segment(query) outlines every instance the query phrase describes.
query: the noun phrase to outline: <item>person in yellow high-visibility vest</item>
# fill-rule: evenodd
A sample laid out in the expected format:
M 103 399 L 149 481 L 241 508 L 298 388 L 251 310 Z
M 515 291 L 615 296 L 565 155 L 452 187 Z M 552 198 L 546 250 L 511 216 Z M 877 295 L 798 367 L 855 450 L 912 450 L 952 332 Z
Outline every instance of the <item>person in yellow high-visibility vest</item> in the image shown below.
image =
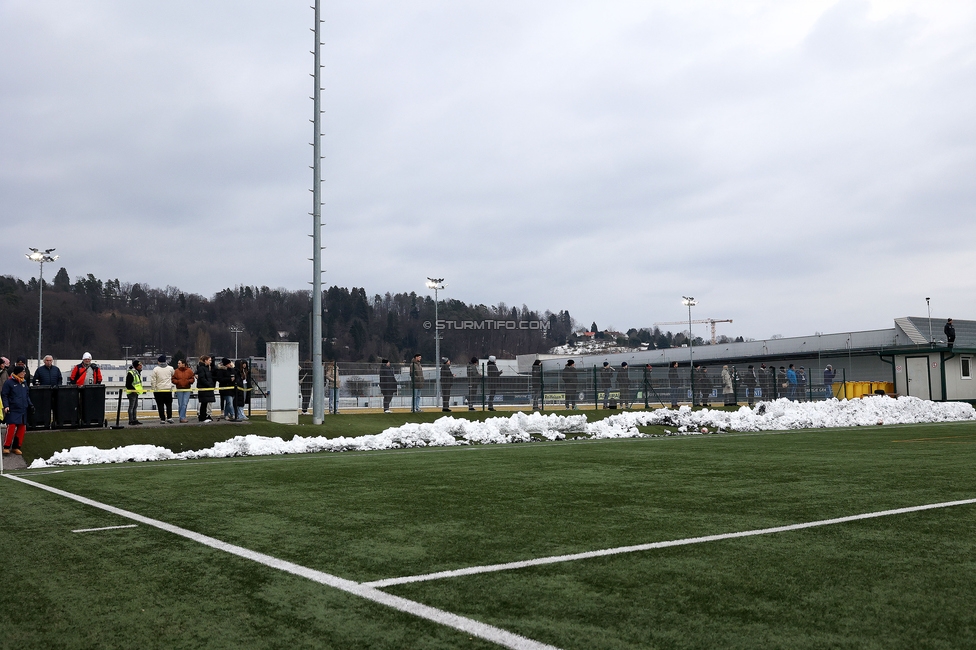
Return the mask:
M 141 360 L 135 359 L 126 376 L 126 393 L 129 401 L 128 410 L 128 425 L 139 425 L 142 423 L 137 419 L 138 401 L 139 396 L 144 392 L 141 375 L 142 367 Z

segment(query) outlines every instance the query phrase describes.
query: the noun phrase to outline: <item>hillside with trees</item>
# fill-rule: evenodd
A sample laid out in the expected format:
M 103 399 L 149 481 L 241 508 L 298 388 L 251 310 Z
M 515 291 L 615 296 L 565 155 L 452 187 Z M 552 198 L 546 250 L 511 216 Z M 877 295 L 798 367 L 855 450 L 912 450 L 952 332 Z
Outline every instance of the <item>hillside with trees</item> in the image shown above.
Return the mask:
M 206 353 L 232 357 L 235 347 L 234 327 L 242 330 L 237 339 L 238 356 L 264 356 L 267 341 L 298 341 L 302 359 L 310 358 L 310 292 L 252 286 L 229 287 L 208 298 L 169 286 L 163 289 L 111 279 L 103 281 L 89 274 L 72 281 L 63 266 L 52 281 L 44 284 L 43 353 L 66 359 L 78 358 L 88 350 L 98 359 L 160 354 L 191 357 Z M 434 298 L 412 292 L 369 296 L 364 289 L 332 286 L 323 294 L 323 355 L 330 361 L 372 361 L 384 357 L 399 361 L 418 351 L 429 361 L 434 358 Z M 442 300 L 438 308 L 441 321 L 514 321 L 527 329 L 468 328 L 443 330 L 441 354 L 456 359 L 494 354 L 501 358 L 544 351 L 574 340 L 577 326 L 567 310 L 555 313 L 505 305 L 473 305 L 450 299 Z M 10 276 L 0 276 L 0 352 L 6 356 L 35 356 L 37 341 L 38 291 L 37 278 L 24 281 Z M 527 327 L 538 320 L 547 324 L 547 329 Z

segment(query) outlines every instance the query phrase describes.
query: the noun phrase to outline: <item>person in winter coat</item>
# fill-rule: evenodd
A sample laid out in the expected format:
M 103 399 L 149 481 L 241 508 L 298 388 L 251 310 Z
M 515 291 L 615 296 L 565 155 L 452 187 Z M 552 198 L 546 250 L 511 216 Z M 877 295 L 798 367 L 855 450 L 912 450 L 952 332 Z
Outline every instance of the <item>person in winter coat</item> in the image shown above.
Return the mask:
M 807 394 L 806 388 L 807 382 L 807 378 L 804 367 L 802 365 L 797 371 L 797 393 L 798 399 L 802 400 Z
M 797 374 L 794 367 L 794 364 L 789 364 L 786 374 L 787 388 L 787 397 L 791 400 L 795 400 L 797 392 Z
M 494 411 L 494 402 L 499 382 L 500 377 L 502 373 L 496 363 L 496 357 L 490 354 L 486 367 L 488 394 L 488 411 Z
M 678 369 L 678 362 L 674 361 L 668 371 L 668 377 L 671 396 L 671 408 L 677 408 L 681 393 L 681 384 Z
M 450 405 L 450 401 L 451 391 L 454 379 L 453 373 L 451 369 L 451 360 L 444 356 L 440 370 L 440 382 L 442 402 L 442 412 L 451 412 Z
M 823 373 L 823 381 L 826 400 L 834 397 L 832 385 L 837 372 L 832 368 L 832 365 L 828 364 Z
M 142 425 L 137 416 L 138 408 L 138 399 L 144 392 L 141 373 L 143 368 L 142 361 L 135 359 L 126 374 L 125 388 L 128 401 L 128 425 Z
M 578 392 L 578 372 L 574 360 L 570 359 L 566 363 L 560 374 L 563 384 L 565 396 L 565 410 L 576 409 L 576 405 Z
M 730 371 L 728 365 L 723 365 L 721 373 L 723 398 L 724 398 L 724 406 L 730 406 L 735 404 L 734 386 L 731 372 Z
M 421 363 L 422 355 L 418 353 L 413 356 L 410 368 L 410 373 L 412 392 L 412 412 L 421 412 L 420 403 L 421 393 L 424 387 L 424 375 Z
M 787 371 L 784 366 L 780 366 L 777 372 L 775 386 L 777 397 L 783 397 L 787 394 L 789 386 Z
M 92 354 L 85 352 L 81 362 L 73 368 L 69 378 L 69 383 L 80 386 L 102 384 L 102 375 L 99 367 L 92 362 Z
M 219 392 L 223 407 L 222 414 L 223 420 L 236 421 L 236 412 L 234 403 L 234 399 L 236 391 L 235 378 L 235 367 L 233 361 L 226 357 L 221 359 L 221 364 L 214 372 L 214 380 L 219 386 Z
M 629 366 L 627 362 L 622 362 L 619 370 L 616 375 L 620 401 L 620 408 L 624 409 L 632 406 L 633 397 L 631 389 L 631 384 L 629 370 Z
M 211 405 L 216 401 L 215 388 L 215 382 L 212 369 L 212 357 L 209 355 L 203 355 L 199 357 L 199 361 L 196 372 L 197 384 L 197 393 L 199 406 L 198 411 L 198 422 L 213 422 L 210 413 Z
M 43 360 L 43 365 L 39 366 L 36 370 L 33 377 L 33 384 L 41 386 L 60 386 L 63 382 L 63 377 L 60 369 L 53 363 L 55 359 L 50 355 L 46 355 Z
M 383 409 L 385 413 L 391 413 L 391 402 L 397 390 L 397 381 L 393 370 L 389 360 L 384 358 L 381 362 L 381 366 L 379 372 L 379 384 L 380 390 L 383 396 Z
M 531 368 L 532 410 L 539 410 L 539 402 L 543 388 L 542 365 L 542 361 L 536 358 Z
M 609 396 L 611 389 L 615 372 L 615 370 L 609 363 L 605 361 L 601 370 L 600 369 L 599 383 L 600 389 L 603 393 L 603 409 L 609 409 Z
M 955 328 L 954 327 L 952 318 L 949 318 L 946 323 L 944 327 L 944 332 L 947 338 L 947 346 L 949 350 L 952 350 L 956 336 Z
M 29 411 L 33 411 L 33 406 L 30 400 L 28 383 L 25 367 L 15 366 L 10 376 L 4 383 L 0 392 L 0 401 L 3 405 L 4 421 L 7 426 L 6 435 L 3 446 L 3 454 L 6 455 L 12 452 L 17 455 L 22 455 L 21 449 L 26 431 Z
M 179 423 L 184 423 L 188 422 L 187 415 L 187 409 L 191 393 L 191 388 L 195 380 L 195 375 L 193 371 L 182 358 L 177 361 L 177 367 L 174 371 L 172 377 L 172 382 L 176 389 L 176 394 L 178 406 Z
M 252 385 L 252 379 L 248 362 L 243 359 L 237 361 L 234 377 L 235 392 L 234 395 L 234 406 L 236 413 L 236 419 L 239 421 L 246 421 L 245 406 L 250 402 Z
M 160 355 L 157 360 L 157 364 L 150 375 L 150 389 L 156 402 L 161 424 L 173 423 L 172 412 L 173 385 L 172 380 L 174 369 L 167 362 L 166 355 Z
M 472 411 L 476 410 L 475 405 L 479 393 L 481 389 L 481 381 L 482 377 L 479 365 L 479 359 L 476 357 L 472 357 L 467 366 L 468 394 L 468 410 Z
M 759 379 L 756 371 L 753 365 L 748 365 L 748 366 L 743 378 L 743 382 L 745 386 L 747 401 L 749 406 L 754 405 L 756 389 L 759 383 Z
M 6 357 L 0 357 L 0 387 L 1 389 L 3 384 L 9 376 L 10 372 L 9 373 L 10 360 Z

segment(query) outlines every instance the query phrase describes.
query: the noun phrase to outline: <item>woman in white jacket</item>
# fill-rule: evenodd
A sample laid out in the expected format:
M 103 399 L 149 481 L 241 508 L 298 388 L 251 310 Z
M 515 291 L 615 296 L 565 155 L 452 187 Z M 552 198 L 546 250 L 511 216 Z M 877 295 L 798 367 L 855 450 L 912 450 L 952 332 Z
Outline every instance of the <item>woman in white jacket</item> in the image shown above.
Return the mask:
M 162 424 L 173 423 L 172 414 L 173 388 L 172 377 L 175 369 L 166 363 L 167 359 L 165 355 L 160 355 L 150 377 L 150 387 L 157 405 L 160 420 Z

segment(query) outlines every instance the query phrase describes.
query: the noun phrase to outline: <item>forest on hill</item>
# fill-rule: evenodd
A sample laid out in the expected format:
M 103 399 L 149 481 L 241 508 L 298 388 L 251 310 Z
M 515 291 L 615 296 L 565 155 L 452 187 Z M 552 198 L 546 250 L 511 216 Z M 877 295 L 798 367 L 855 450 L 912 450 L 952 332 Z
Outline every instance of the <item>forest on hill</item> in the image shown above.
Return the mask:
M 172 287 L 161 289 L 113 279 L 103 281 L 90 274 L 72 280 L 63 266 L 51 282 L 45 281 L 43 289 L 43 353 L 66 359 L 78 358 L 87 350 L 97 359 L 166 355 L 194 357 L 204 353 L 234 357 L 237 329 L 237 357 L 264 356 L 267 341 L 298 341 L 302 360 L 311 358 L 310 292 L 252 286 L 229 287 L 208 298 Z M 419 351 L 426 361 L 434 361 L 433 324 L 435 311 L 433 297 L 407 293 L 367 295 L 365 289 L 334 286 L 323 292 L 323 353 L 326 360 L 351 361 L 402 360 Z M 493 354 L 505 359 L 521 354 L 542 352 L 575 338 L 576 325 L 568 311 L 541 312 L 525 307 L 473 305 L 447 298 L 438 307 L 440 321 L 452 321 L 448 329 L 442 330 L 441 355 L 457 359 Z M 26 281 L 10 276 L 0 276 L 0 353 L 7 357 L 36 356 L 39 288 L 36 277 Z M 497 321 L 516 323 L 498 327 Z

